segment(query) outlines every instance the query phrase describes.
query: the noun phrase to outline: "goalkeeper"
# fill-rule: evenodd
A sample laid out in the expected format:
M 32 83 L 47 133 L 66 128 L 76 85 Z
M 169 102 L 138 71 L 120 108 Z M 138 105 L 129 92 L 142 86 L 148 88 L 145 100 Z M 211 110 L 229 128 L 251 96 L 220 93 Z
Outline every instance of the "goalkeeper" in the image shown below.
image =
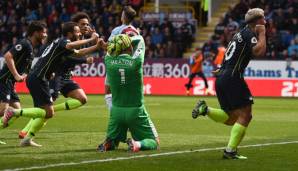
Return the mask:
M 145 44 L 142 36 L 139 35 L 131 37 L 124 34 L 120 34 L 113 37 L 113 39 L 108 43 L 107 54 L 104 60 L 106 67 L 108 80 L 110 85 L 112 96 L 112 107 L 110 113 L 110 119 L 108 125 L 106 140 L 98 146 L 98 151 L 104 152 L 105 151 L 113 150 L 118 146 L 119 142 L 127 142 L 129 151 L 136 152 L 140 150 L 150 150 L 157 149 L 159 144 L 159 139 L 155 128 L 144 106 L 143 85 L 143 72 L 142 68 L 144 60 L 145 48 Z M 127 140 L 127 133 L 128 129 L 131 133 L 132 138 Z

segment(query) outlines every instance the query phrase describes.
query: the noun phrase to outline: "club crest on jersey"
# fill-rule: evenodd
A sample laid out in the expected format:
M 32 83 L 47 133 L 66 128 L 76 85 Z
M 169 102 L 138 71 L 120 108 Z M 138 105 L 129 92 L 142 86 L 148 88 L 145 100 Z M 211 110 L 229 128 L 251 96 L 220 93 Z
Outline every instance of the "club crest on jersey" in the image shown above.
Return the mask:
M 21 44 L 17 44 L 15 47 L 15 48 L 17 51 L 21 51 L 22 49 L 22 45 Z
M 257 43 L 257 41 L 256 37 L 252 37 L 251 42 L 252 43 Z

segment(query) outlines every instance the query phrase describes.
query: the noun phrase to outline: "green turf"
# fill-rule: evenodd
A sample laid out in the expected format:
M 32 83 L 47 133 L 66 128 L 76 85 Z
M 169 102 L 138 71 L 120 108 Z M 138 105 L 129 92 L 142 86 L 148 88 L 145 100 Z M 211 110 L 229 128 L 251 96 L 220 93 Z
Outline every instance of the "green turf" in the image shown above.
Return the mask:
M 229 137 L 230 127 L 216 123 L 207 118 L 199 118 L 194 121 L 191 117 L 191 111 L 199 97 L 178 97 L 172 96 L 168 97 L 150 96 L 145 97 L 146 105 L 152 119 L 156 126 L 160 136 L 161 144 L 160 150 L 156 151 L 149 151 L 133 154 L 126 152 L 127 144 L 121 144 L 119 150 L 105 153 L 99 153 L 95 151 L 97 144 L 104 140 L 108 117 L 108 113 L 105 105 L 103 96 L 89 96 L 89 101 L 87 105 L 81 108 L 76 110 L 57 113 L 54 118 L 50 119 L 48 123 L 36 137 L 36 142 L 42 144 L 43 148 L 22 148 L 18 147 L 19 142 L 17 133 L 24 126 L 28 119 L 24 118 L 20 118 L 14 122 L 12 126 L 0 132 L 0 140 L 6 141 L 7 145 L 0 145 L 0 170 L 5 169 L 23 168 L 35 166 L 42 166 L 52 164 L 76 162 L 142 155 L 197 149 L 220 147 L 226 146 Z M 147 157 L 135 159 L 68 166 L 62 166 L 45 169 L 46 170 L 122 170 L 203 170 L 296 170 L 298 167 L 298 156 L 297 154 L 298 144 L 289 144 L 285 145 L 275 145 L 258 147 L 240 148 L 240 153 L 250 158 L 245 161 L 227 161 L 221 159 L 222 154 L 222 150 L 177 154 L 167 156 Z M 280 98 L 256 98 L 253 108 L 253 119 L 242 145 L 259 144 L 292 141 L 297 141 L 298 119 L 298 99 Z M 24 107 L 32 107 L 31 97 L 27 95 L 21 95 L 22 103 Z M 205 98 L 209 106 L 218 107 L 216 98 L 211 97 Z M 59 102 L 63 101 L 62 97 Z

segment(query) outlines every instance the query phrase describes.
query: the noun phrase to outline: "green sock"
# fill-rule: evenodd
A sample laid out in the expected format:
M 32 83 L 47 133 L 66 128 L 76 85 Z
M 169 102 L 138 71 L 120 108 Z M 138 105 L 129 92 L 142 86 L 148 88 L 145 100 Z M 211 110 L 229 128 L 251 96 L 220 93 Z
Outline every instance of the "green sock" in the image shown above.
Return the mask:
M 228 145 L 228 148 L 232 150 L 236 150 L 238 145 L 239 145 L 245 134 L 246 128 L 246 127 L 238 123 L 235 123 L 233 127 L 232 128 L 230 138 Z
M 70 99 L 65 102 L 60 104 L 54 105 L 54 111 L 70 110 L 77 108 L 83 105 L 79 100 L 74 99 Z
M 26 137 L 30 137 L 30 138 L 34 137 L 37 132 L 43 127 L 46 120 L 47 119 L 41 118 L 35 118 L 32 122 L 31 126 Z
M 141 150 L 152 150 L 157 149 L 157 142 L 153 139 L 145 139 L 141 141 L 140 140 L 141 146 Z
M 44 109 L 38 108 L 25 108 L 23 109 L 16 109 L 15 112 L 16 116 L 22 116 L 32 118 L 45 118 L 46 114 L 46 111 Z
M 213 107 L 208 107 L 208 112 L 207 114 L 209 118 L 216 122 L 224 123 L 228 120 L 229 116 L 228 115 L 224 110 L 220 109 L 212 108 Z
M 34 120 L 33 118 L 31 119 L 30 120 L 27 124 L 22 130 L 22 132 L 29 132 L 29 131 Z

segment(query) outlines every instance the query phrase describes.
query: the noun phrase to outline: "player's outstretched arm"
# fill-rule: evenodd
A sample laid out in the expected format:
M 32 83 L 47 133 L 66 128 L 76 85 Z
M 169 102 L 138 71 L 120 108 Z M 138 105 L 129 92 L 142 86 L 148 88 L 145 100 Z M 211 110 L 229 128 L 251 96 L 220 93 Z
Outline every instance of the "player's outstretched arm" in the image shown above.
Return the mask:
M 263 25 L 256 25 L 256 27 L 255 28 L 258 35 L 258 43 L 253 47 L 252 52 L 255 57 L 263 57 L 265 55 L 266 49 L 266 38 L 265 34 L 266 34 L 265 26 Z
M 13 55 L 8 51 L 4 56 L 7 66 L 9 70 L 12 74 L 14 76 L 15 80 L 19 82 L 24 81 L 24 80 L 26 76 L 27 75 L 20 75 L 17 70 L 15 66 L 15 61 L 14 63 Z
M 80 40 L 67 43 L 65 47 L 67 48 L 65 49 L 77 49 L 83 46 L 84 45 L 85 45 L 94 41 L 97 41 L 99 37 L 100 36 L 96 33 L 93 33 L 91 37 L 92 38 Z
M 99 39 L 96 44 L 97 45 L 90 46 L 90 47 L 77 50 L 74 50 L 76 58 L 77 57 L 81 57 L 91 53 L 101 48 L 102 48 L 102 43 L 103 39 Z

